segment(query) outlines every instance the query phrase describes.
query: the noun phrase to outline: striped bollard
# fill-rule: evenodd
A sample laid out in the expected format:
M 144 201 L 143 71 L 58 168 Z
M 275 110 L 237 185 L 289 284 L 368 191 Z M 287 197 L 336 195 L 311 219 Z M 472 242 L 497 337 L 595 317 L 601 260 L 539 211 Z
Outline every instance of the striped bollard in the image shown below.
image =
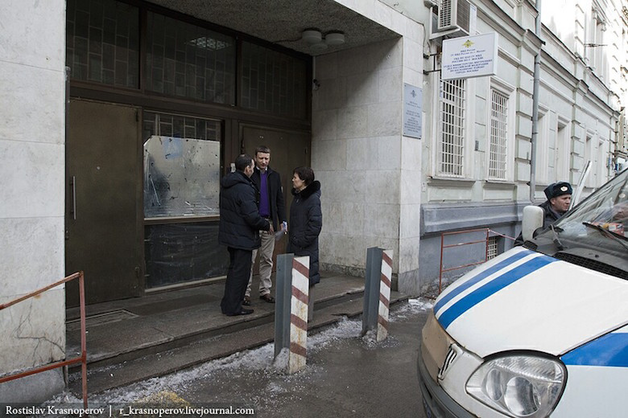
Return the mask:
M 276 287 L 275 322 L 275 359 L 281 354 L 284 349 L 288 349 L 287 366 L 289 374 L 295 373 L 303 368 L 306 363 L 307 331 L 309 286 L 309 257 L 296 257 L 292 254 L 279 254 L 277 258 Z
M 391 288 L 392 268 L 393 250 L 385 250 L 382 252 L 381 275 L 378 316 L 377 335 L 377 341 L 380 342 L 386 339 L 388 334 L 389 314 L 389 309 Z
M 290 335 L 290 348 L 288 370 L 289 374 L 295 373 L 302 369 L 306 364 L 307 333 L 308 311 L 309 277 L 309 256 L 304 257 L 297 257 L 293 259 L 292 280 L 291 314 Z

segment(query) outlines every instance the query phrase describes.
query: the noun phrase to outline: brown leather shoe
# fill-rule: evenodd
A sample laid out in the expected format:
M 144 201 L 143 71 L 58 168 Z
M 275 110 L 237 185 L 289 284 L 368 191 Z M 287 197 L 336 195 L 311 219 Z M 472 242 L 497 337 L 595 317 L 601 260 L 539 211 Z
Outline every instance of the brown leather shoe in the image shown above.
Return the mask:
M 260 296 L 260 300 L 261 299 L 269 303 L 275 303 L 275 298 L 269 294 L 265 294 L 265 295 Z
M 243 301 L 242 304 L 244 306 L 251 306 L 251 300 L 249 296 L 245 296 Z

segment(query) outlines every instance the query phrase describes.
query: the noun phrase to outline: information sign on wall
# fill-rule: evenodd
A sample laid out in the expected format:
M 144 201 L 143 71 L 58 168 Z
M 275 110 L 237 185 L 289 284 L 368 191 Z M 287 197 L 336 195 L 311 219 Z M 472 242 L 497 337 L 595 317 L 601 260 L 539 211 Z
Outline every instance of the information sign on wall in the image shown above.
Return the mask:
M 422 89 L 412 85 L 404 83 L 404 95 L 403 118 L 403 135 L 406 136 L 420 139 L 422 136 Z
M 486 76 L 495 75 L 497 70 L 498 40 L 496 33 L 489 33 L 480 35 L 454 38 L 443 41 L 442 52 L 442 70 L 441 78 L 445 80 Z

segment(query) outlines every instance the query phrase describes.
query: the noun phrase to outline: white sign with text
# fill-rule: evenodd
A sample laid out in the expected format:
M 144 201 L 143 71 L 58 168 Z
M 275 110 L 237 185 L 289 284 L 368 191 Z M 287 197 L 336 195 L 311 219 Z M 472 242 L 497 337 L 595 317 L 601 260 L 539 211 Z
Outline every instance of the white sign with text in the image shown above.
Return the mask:
M 443 41 L 442 50 L 442 69 L 441 78 L 445 80 L 486 76 L 495 75 L 497 70 L 498 42 L 498 37 L 496 33 L 489 33 L 480 35 L 454 38 Z

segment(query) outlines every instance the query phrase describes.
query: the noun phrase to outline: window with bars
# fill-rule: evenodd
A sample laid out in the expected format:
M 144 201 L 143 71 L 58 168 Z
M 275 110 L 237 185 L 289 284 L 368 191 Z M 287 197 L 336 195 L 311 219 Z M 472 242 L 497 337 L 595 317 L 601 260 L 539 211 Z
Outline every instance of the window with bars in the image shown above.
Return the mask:
M 152 12 L 148 13 L 146 89 L 168 95 L 222 104 L 235 104 L 236 56 L 236 45 L 235 38 Z
M 499 237 L 495 236 L 488 238 L 487 249 L 487 260 L 493 259 L 499 255 Z
M 508 152 L 507 148 L 508 110 L 508 97 L 502 93 L 492 89 L 491 94 L 490 138 L 489 167 L 489 178 L 505 180 L 507 175 L 507 158 Z
M 77 80 L 94 82 L 128 88 L 137 88 L 139 84 L 139 8 L 111 0 L 94 0 L 88 1 L 68 0 L 67 4 L 66 43 L 66 62 L 71 71 L 71 77 Z
M 441 81 L 441 97 L 440 101 L 441 107 L 440 111 L 441 117 L 440 142 L 438 160 L 438 175 L 449 176 L 462 177 L 464 172 L 464 155 L 465 149 L 464 145 L 465 105 L 465 79 L 458 79 L 456 80 L 445 80 Z
M 306 62 L 286 54 L 247 42 L 242 42 L 242 54 L 241 103 L 242 107 L 283 116 L 306 118 L 306 101 L 307 97 L 306 76 Z

